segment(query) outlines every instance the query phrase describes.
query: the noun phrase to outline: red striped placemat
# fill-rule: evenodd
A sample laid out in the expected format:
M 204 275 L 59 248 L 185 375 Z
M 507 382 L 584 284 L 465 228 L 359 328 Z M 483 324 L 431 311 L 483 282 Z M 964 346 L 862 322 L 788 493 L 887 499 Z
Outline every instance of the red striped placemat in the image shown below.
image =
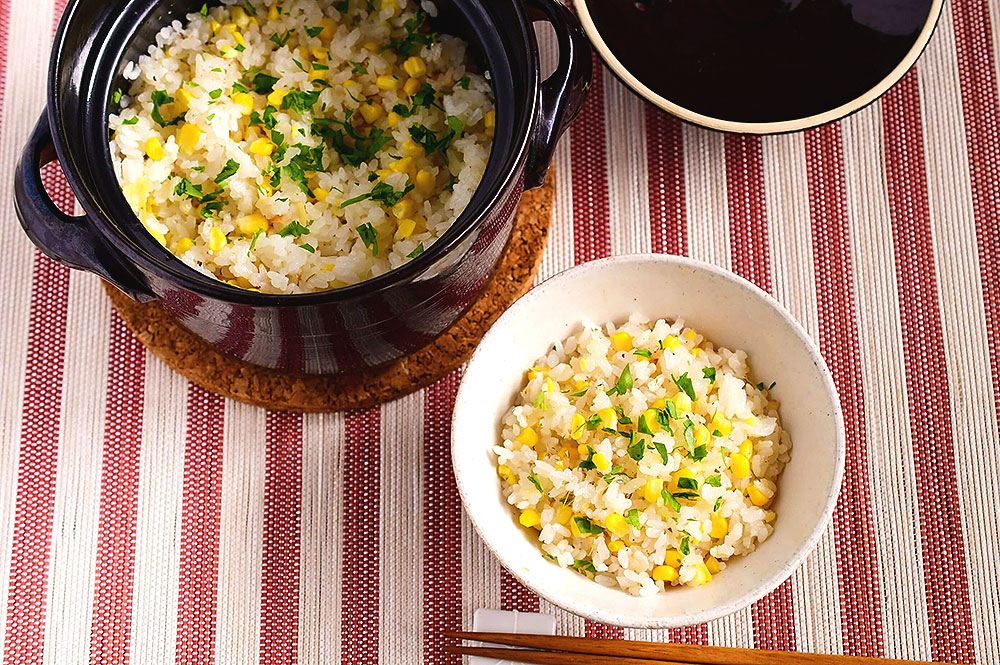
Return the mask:
M 1000 529 L 998 322 L 1000 311 L 1000 141 L 997 57 L 1000 0 L 948 4 L 936 35 L 915 71 L 878 103 L 841 123 L 800 134 L 764 138 L 725 136 L 688 127 L 643 104 L 603 71 L 583 114 L 557 150 L 557 206 L 542 276 L 593 258 L 632 251 L 676 252 L 728 267 L 777 296 L 814 336 L 832 368 L 848 422 L 849 455 L 844 490 L 830 529 L 803 567 L 782 587 L 747 610 L 710 624 L 672 631 L 621 630 L 584 622 L 534 597 L 500 569 L 464 519 L 451 476 L 447 429 L 459 374 L 381 408 L 342 415 L 282 415 L 223 400 L 189 384 L 144 351 L 112 312 L 95 278 L 56 266 L 33 249 L 14 222 L 9 178 L 0 182 L 7 221 L 0 237 L 0 289 L 6 300 L 0 328 L 0 620 L 4 663 L 454 663 L 440 652 L 442 630 L 470 624 L 476 606 L 554 612 L 561 632 L 986 663 L 1000 662 Z M 62 6 L 0 0 L 0 153 L 9 170 L 42 107 L 47 44 Z M 52 173 L 47 180 L 62 205 L 72 203 L 66 184 Z

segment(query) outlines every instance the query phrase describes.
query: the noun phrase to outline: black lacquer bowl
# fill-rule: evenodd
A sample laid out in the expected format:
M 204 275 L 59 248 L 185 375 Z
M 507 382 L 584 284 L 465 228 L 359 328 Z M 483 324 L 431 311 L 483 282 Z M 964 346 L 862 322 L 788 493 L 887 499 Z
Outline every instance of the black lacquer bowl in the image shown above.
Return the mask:
M 650 102 L 689 122 L 721 131 L 764 134 L 801 130 L 836 120 L 861 109 L 885 93 L 911 68 L 929 41 L 941 12 L 943 0 L 573 0 L 583 25 L 596 50 L 615 75 Z
M 510 235 L 514 214 L 524 188 L 538 187 L 544 180 L 556 141 L 580 110 L 593 77 L 589 45 L 574 15 L 557 0 L 436 0 L 437 17 L 430 21 L 435 30 L 463 37 L 482 69 L 489 72 L 496 99 L 497 123 L 491 157 L 481 183 L 469 205 L 452 227 L 419 257 L 384 275 L 339 290 L 299 295 L 267 295 L 239 289 L 204 276 L 178 260 L 146 232 L 124 198 L 112 168 L 107 120 L 113 90 L 129 88 L 121 73 L 125 64 L 142 54 L 160 27 L 201 7 L 201 0 L 186 2 L 179 0 L 75 0 L 66 8 L 53 45 L 48 81 L 48 105 L 26 146 L 15 175 L 15 203 L 20 222 L 31 239 L 46 255 L 68 266 L 95 273 L 138 301 L 157 300 L 189 329 L 227 353 L 256 364 L 285 371 L 330 374 L 354 371 L 387 363 L 424 346 L 458 320 L 485 286 Z M 39 167 L 57 158 L 86 214 L 74 217 L 58 211 L 41 185 Z M 554 74 L 542 81 L 532 21 L 550 22 L 558 38 L 559 62 Z

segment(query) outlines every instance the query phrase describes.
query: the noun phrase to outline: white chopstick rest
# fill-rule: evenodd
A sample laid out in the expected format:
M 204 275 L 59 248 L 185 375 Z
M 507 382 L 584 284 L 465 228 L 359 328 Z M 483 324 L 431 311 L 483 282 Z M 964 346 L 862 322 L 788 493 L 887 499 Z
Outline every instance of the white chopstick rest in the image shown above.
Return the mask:
M 497 610 L 480 608 L 475 610 L 473 620 L 473 631 L 480 632 L 497 632 L 521 634 L 539 634 L 554 635 L 556 626 L 555 616 L 547 614 Z M 511 661 L 477 657 L 469 657 L 469 665 L 512 665 Z

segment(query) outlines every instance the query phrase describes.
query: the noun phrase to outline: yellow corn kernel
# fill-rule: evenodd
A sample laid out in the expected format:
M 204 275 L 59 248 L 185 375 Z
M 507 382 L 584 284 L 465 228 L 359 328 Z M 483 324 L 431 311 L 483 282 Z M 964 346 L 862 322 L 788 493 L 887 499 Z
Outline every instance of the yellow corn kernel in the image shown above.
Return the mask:
M 319 61 L 323 61 L 329 59 L 329 52 L 327 49 L 320 47 L 313 47 L 310 52 L 314 60 Z
M 330 191 L 323 188 L 317 187 L 312 189 L 314 197 L 317 201 L 322 202 L 328 198 Z
M 242 235 L 251 236 L 260 231 L 266 231 L 268 227 L 268 221 L 266 217 L 259 213 L 254 213 L 240 218 L 236 221 L 236 225 Z
M 611 338 L 612 343 L 616 351 L 627 351 L 633 348 L 632 336 L 626 332 L 622 331 L 612 335 Z
M 332 39 L 334 36 L 337 25 L 333 19 L 328 17 L 324 17 L 319 22 L 323 29 L 319 34 L 320 38 L 328 41 Z
M 378 181 L 384 181 L 392 172 L 387 169 L 380 169 L 375 172 L 378 177 Z
M 495 110 L 491 110 L 484 115 L 484 126 L 487 130 L 495 128 L 495 124 L 496 116 Z
M 220 54 L 224 57 L 228 59 L 234 59 L 238 57 L 240 52 L 234 48 L 230 46 L 226 45 L 220 49 Z
M 609 551 L 613 554 L 617 554 L 619 551 L 625 547 L 624 543 L 616 540 L 608 543 L 608 547 Z
M 713 431 L 718 431 L 721 436 L 726 436 L 730 434 L 732 430 L 732 424 L 730 420 L 724 416 L 721 412 L 717 412 L 713 417 L 712 424 Z
M 546 377 L 544 390 L 551 393 L 556 391 L 556 385 L 550 377 Z
M 235 26 L 229 25 L 229 31 L 236 43 L 241 46 L 245 46 L 245 40 L 241 32 L 237 30 Z
M 679 550 L 669 550 L 665 552 L 664 560 L 664 564 L 676 568 L 681 567 L 684 556 Z
M 555 517 L 557 522 L 564 525 L 569 523 L 570 519 L 572 516 L 572 510 L 570 506 L 564 504 L 559 506 L 556 512 L 556 516 Z
M 739 453 L 748 459 L 752 457 L 753 453 L 753 443 L 750 439 L 746 439 L 739 445 Z
M 289 91 L 279 88 L 275 88 L 272 92 L 267 95 L 267 100 L 269 104 L 277 108 L 280 108 L 285 97 L 287 96 Z
M 403 90 L 406 95 L 411 96 L 415 95 L 422 88 L 422 83 L 417 79 L 411 77 L 407 79 L 403 86 Z
M 158 137 L 154 136 L 148 139 L 145 144 L 145 152 L 149 158 L 155 161 L 159 161 L 165 157 L 165 152 L 161 143 Z
M 752 427 L 756 427 L 760 425 L 760 421 L 756 416 L 751 416 L 745 420 L 746 424 Z
M 605 473 L 610 467 L 610 462 L 607 457 L 600 453 L 595 453 L 591 459 L 591 460 L 600 472 Z
M 600 424 L 602 429 L 616 429 L 618 421 L 616 411 L 612 408 L 606 408 L 598 411 L 597 414 L 599 417 L 601 422 Z
M 213 19 L 210 22 L 210 27 L 213 35 L 217 34 L 221 28 L 221 24 L 217 20 Z
M 580 514 L 573 514 L 570 523 L 569 522 L 571 533 L 574 537 L 579 538 L 587 536 L 591 534 L 583 534 L 579 529 L 576 519 L 584 516 Z
M 538 433 L 530 426 L 524 429 L 517 435 L 517 441 L 523 445 L 533 449 L 538 441 Z
M 759 488 L 757 482 L 752 482 L 747 489 L 747 495 L 753 504 L 759 507 L 766 507 L 771 501 L 772 497 L 767 495 Z
M 307 76 L 308 81 L 312 82 L 318 80 L 325 79 L 328 70 L 320 69 L 311 69 Z
M 210 230 L 209 239 L 209 249 L 213 252 L 219 252 L 226 244 L 226 236 L 218 227 L 214 227 Z
M 508 484 L 513 484 L 514 480 L 514 475 L 512 469 L 508 465 L 502 464 L 503 465 L 498 465 L 497 470 L 498 476 Z
M 605 527 L 614 534 L 621 537 L 629 533 L 629 526 L 624 517 L 617 513 L 613 513 L 605 519 Z
M 684 337 L 690 341 L 694 341 L 697 339 L 698 335 L 694 330 L 690 329 L 684 333 Z
M 575 388 L 577 392 L 589 389 L 589 381 L 578 379 L 574 381 Z
M 147 228 L 147 230 L 161 245 L 166 246 L 166 237 L 161 233 L 155 230 Z
M 672 335 L 668 335 L 661 343 L 663 349 L 672 351 L 678 348 L 680 344 L 680 340 L 676 336 Z
M 721 569 L 719 565 L 719 561 L 713 556 L 708 556 L 705 560 L 705 565 L 709 572 L 714 575 L 719 573 Z
M 178 146 L 187 154 L 192 154 L 195 150 L 203 132 L 200 127 L 192 123 L 184 123 L 179 130 L 177 140 Z
M 712 577 L 711 573 L 705 564 L 701 563 L 696 565 L 696 574 L 695 579 L 691 580 L 691 584 L 696 585 L 702 585 L 708 583 Z
M 274 189 L 268 181 L 264 180 L 259 186 L 259 190 L 260 189 L 264 196 L 270 196 L 274 193 Z
M 343 88 L 350 90 L 352 93 L 354 88 L 360 87 L 360 84 L 356 81 L 351 78 L 347 79 L 341 84 Z
M 585 358 L 580 358 L 579 362 L 581 371 L 587 371 L 590 369 L 590 365 L 589 361 Z
M 384 110 L 381 105 L 373 104 L 365 104 L 360 107 L 360 112 L 362 116 L 367 123 L 372 124 L 382 117 Z
M 377 51 L 379 47 L 377 43 L 373 41 L 368 41 L 363 44 L 363 48 L 369 51 Z
M 766 523 L 772 523 L 776 518 L 776 513 L 773 511 L 768 510 L 770 511 L 767 511 L 764 518 Z
M 661 430 L 661 426 L 658 417 L 657 411 L 653 409 L 647 409 L 641 413 L 640 418 L 641 423 L 643 424 L 650 434 L 656 434 Z
M 655 410 L 662 410 L 666 408 L 666 401 L 661 398 L 653 402 L 649 407 Z
M 410 157 L 403 157 L 403 158 L 396 160 L 389 164 L 388 168 L 392 171 L 398 173 L 407 173 L 412 169 L 413 163 L 413 159 Z
M 519 518 L 519 521 L 521 525 L 529 528 L 538 526 L 540 523 L 540 517 L 537 511 L 530 509 L 523 510 Z
M 394 16 L 399 7 L 399 3 L 398 0 L 381 0 L 379 4 L 379 10 L 385 10 L 387 9 L 391 11 Z
M 416 204 L 412 199 L 404 198 L 393 205 L 392 210 L 393 215 L 398 219 L 409 218 L 416 212 Z
M 717 514 L 713 514 L 711 517 L 711 524 L 710 537 L 717 539 L 722 539 L 728 534 L 728 523 L 726 519 Z
M 247 116 L 251 114 L 254 108 L 254 99 L 251 94 L 243 92 L 235 92 L 231 97 L 232 101 L 238 106 L 239 106 L 241 115 Z
M 401 238 L 405 239 L 412 235 L 416 227 L 416 221 L 409 218 L 399 219 L 397 226 L 397 235 Z
M 416 174 L 414 181 L 415 189 L 424 196 L 429 196 L 434 192 L 435 186 L 435 177 L 431 172 L 420 168 Z
M 734 453 L 729 456 L 730 471 L 731 470 L 734 477 L 738 479 L 746 478 L 750 473 L 750 463 L 747 457 L 746 457 L 740 453 Z
M 176 102 L 179 108 L 185 111 L 189 110 L 190 102 L 194 96 L 183 84 L 177 91 L 174 96 Z
M 580 413 L 575 413 L 572 418 L 571 423 L 571 429 L 570 436 L 575 440 L 580 440 L 582 437 L 586 430 L 586 420 Z
M 267 16 L 268 20 L 273 21 L 279 18 L 278 8 L 277 4 L 273 4 L 268 8 L 268 12 Z
M 404 61 L 403 66 L 404 70 L 413 78 L 420 78 L 426 75 L 427 71 L 426 64 L 423 59 L 417 56 L 411 56 Z
M 390 112 L 387 116 L 387 122 L 391 128 L 395 128 L 402 119 L 402 116 L 395 112 Z
M 581 444 L 577 446 L 577 450 L 578 454 L 582 457 L 587 457 L 590 453 L 589 448 L 586 444 Z
M 696 424 L 693 429 L 696 445 L 704 445 L 708 443 L 711 437 L 711 434 L 708 428 L 702 424 Z
M 691 349 L 691 353 L 695 356 L 699 356 L 704 352 L 702 348 L 696 346 Z
M 249 150 L 252 154 L 268 157 L 271 155 L 274 149 L 274 145 L 268 138 L 259 138 L 251 143 Z
M 194 244 L 193 240 L 187 237 L 183 237 L 176 243 L 175 250 L 175 254 L 182 254 L 186 252 L 192 248 Z
M 664 483 L 661 478 L 649 478 L 643 488 L 643 496 L 646 501 L 650 503 L 654 503 L 661 498 L 661 494 Z
M 653 568 L 652 576 L 655 581 L 676 582 L 679 576 L 677 568 L 669 565 L 660 565 Z
M 387 91 L 396 91 L 399 87 L 399 79 L 393 76 L 385 75 L 381 75 L 376 78 L 376 85 L 379 89 Z
M 424 155 L 424 148 L 412 140 L 407 140 L 402 145 L 403 154 L 412 157 L 420 157 Z
M 232 15 L 235 22 L 241 27 L 245 27 L 249 22 L 249 17 L 243 7 L 236 6 L 232 10 Z
M 678 412 L 690 412 L 692 408 L 692 402 L 686 393 L 680 392 L 672 398 L 672 400 Z

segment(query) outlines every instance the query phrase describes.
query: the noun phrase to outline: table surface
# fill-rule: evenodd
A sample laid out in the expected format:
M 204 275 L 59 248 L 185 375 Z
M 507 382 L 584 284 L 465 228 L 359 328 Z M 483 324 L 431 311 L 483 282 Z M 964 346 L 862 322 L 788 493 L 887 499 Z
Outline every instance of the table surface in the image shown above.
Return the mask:
M 475 607 L 552 611 L 564 633 L 988 663 L 1000 662 L 1000 532 L 998 321 L 1000 314 L 1000 118 L 997 83 L 1000 0 L 959 0 L 946 6 L 936 34 L 917 68 L 881 101 L 841 123 L 798 134 L 765 138 L 726 136 L 683 125 L 638 100 L 602 70 L 587 106 L 556 154 L 558 205 L 541 276 L 608 254 L 655 251 L 684 254 L 730 268 L 777 296 L 816 339 L 836 378 L 848 424 L 848 471 L 833 522 L 815 551 L 787 583 L 751 608 L 710 624 L 674 631 L 622 630 L 585 622 L 535 598 L 500 568 L 464 518 L 451 475 L 447 432 L 459 373 L 415 395 L 360 413 L 303 416 L 274 413 L 223 400 L 186 382 L 144 351 L 113 313 L 95 277 L 55 266 L 32 248 L 15 222 L 10 189 L 14 162 L 42 107 L 49 38 L 62 7 L 49 0 L 1 0 L 0 5 L 0 209 L 6 222 L 0 231 L 0 533 L 0 625 L 5 663 L 349 663 L 454 662 L 440 652 L 442 630 L 470 624 Z M 72 199 L 64 182 L 52 175 L 49 182 L 64 205 Z

